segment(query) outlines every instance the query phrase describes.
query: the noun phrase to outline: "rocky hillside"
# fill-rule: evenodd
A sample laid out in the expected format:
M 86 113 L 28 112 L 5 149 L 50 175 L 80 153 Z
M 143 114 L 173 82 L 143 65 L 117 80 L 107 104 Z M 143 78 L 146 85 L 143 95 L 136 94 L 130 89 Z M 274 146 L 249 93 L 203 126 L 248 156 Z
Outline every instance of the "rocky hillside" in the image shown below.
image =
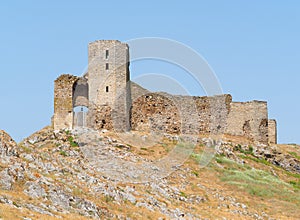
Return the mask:
M 216 142 L 208 138 L 198 138 L 193 146 L 176 136 L 163 136 L 158 139 L 154 136 L 136 133 L 120 135 L 103 131 L 102 133 L 87 129 L 53 131 L 49 126 L 17 144 L 4 131 L 0 131 L 0 219 L 146 219 L 300 219 L 300 148 L 296 145 L 282 145 L 270 146 L 247 144 L 237 138 L 225 137 L 223 142 Z

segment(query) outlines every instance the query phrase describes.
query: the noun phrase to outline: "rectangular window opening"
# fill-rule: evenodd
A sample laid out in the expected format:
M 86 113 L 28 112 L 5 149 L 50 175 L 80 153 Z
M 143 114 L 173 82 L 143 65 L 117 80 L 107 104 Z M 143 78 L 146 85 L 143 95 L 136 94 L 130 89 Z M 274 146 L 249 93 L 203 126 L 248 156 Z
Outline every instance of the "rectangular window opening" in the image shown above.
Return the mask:
M 110 87 L 106 86 L 106 92 L 109 92 L 109 88 Z
M 106 70 L 110 69 L 109 68 L 109 64 L 107 62 L 106 64 Z
M 108 59 L 109 55 L 109 50 L 106 50 L 105 54 L 105 58 Z

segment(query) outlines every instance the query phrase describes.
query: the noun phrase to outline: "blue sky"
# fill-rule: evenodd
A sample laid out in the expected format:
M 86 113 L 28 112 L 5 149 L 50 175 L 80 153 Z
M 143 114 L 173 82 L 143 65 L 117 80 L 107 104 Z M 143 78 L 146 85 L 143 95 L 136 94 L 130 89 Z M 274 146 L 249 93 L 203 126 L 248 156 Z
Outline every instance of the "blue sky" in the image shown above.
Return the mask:
M 0 97 L 1 101 L 0 116 L 0 128 L 9 132 L 16 140 L 20 140 L 48 124 L 53 113 L 53 81 L 62 73 L 72 73 L 80 76 L 87 65 L 87 44 L 98 39 L 118 39 L 122 41 L 143 37 L 160 37 L 173 39 L 189 46 L 202 55 L 213 69 L 221 83 L 224 93 L 231 93 L 235 101 L 244 101 L 256 99 L 269 101 L 269 116 L 278 120 L 279 143 L 300 143 L 299 127 L 300 123 L 299 109 L 300 79 L 300 1 L 257 1 L 212 0 L 208 1 L 112 1 L 56 1 L 13 1 L 0 1 L 0 50 L 1 76 Z M 170 75 L 172 71 L 180 71 L 158 62 L 140 61 L 131 65 L 132 75 L 142 72 L 163 72 Z

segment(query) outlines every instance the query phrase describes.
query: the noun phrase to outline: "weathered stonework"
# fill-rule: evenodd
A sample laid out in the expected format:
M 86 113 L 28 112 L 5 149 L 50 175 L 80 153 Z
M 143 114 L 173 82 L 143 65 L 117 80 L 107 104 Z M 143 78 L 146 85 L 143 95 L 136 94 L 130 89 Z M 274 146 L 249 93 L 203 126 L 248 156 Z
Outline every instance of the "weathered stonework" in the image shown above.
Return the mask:
M 73 125 L 73 90 L 74 84 L 78 78 L 78 77 L 66 74 L 63 74 L 55 80 L 54 93 L 54 114 L 53 121 L 54 129 L 58 130 L 67 128 L 68 129 L 72 129 Z
M 268 144 L 268 118 L 267 103 L 260 101 L 252 101 L 250 102 L 232 102 L 230 108 L 231 108 L 230 112 L 228 116 L 227 124 L 227 128 L 225 133 L 236 136 L 242 136 L 246 137 L 251 141 Z
M 268 124 L 268 129 L 269 139 L 269 143 L 270 145 L 275 144 L 277 144 L 277 124 L 276 120 L 272 119 L 269 119 Z
M 129 119 L 130 101 L 130 93 L 128 85 L 129 81 L 129 50 L 128 45 L 115 40 L 103 40 L 101 41 L 96 41 L 89 44 L 89 64 L 88 68 L 89 88 L 89 101 L 97 106 L 110 106 L 111 109 L 116 112 L 113 116 L 115 124 L 114 129 L 118 131 L 126 131 L 130 129 Z M 100 120 L 106 120 L 105 118 Z
M 111 106 L 105 105 L 98 105 L 100 106 L 93 105 L 93 107 L 91 107 L 88 116 L 89 114 L 89 122 L 88 120 L 89 127 L 93 128 L 97 130 L 107 129 L 108 130 L 112 130 L 114 129 L 113 122 L 112 113 L 113 115 Z
M 210 97 L 175 96 L 165 93 L 147 93 L 132 102 L 132 117 L 131 124 L 133 130 L 157 130 L 161 132 L 180 134 L 223 134 L 226 127 L 226 120 L 230 109 L 231 95 L 226 95 Z
M 154 93 L 149 93 L 142 96 L 135 100 L 132 105 L 132 110 L 131 125 L 133 130 L 136 130 L 148 132 L 152 131 L 169 133 L 174 134 L 179 134 L 181 131 L 181 125 L 180 114 L 179 110 L 174 102 L 165 96 Z
M 197 97 L 172 95 L 165 93 L 153 93 L 130 81 L 129 66 L 129 50 L 128 45 L 115 40 L 100 40 L 89 44 L 89 60 L 88 73 L 81 77 L 77 77 L 69 75 L 62 75 L 55 81 L 53 125 L 55 129 L 72 128 L 78 126 L 87 126 L 99 130 L 106 129 L 121 132 L 132 129 L 138 131 L 196 135 L 202 134 L 216 135 L 225 134 L 246 137 L 249 141 L 266 144 L 277 143 L 276 122 L 268 119 L 267 103 L 259 101 L 245 102 L 232 102 L 232 95 L 223 95 L 211 97 Z M 75 107 L 86 107 L 88 112 L 73 113 Z

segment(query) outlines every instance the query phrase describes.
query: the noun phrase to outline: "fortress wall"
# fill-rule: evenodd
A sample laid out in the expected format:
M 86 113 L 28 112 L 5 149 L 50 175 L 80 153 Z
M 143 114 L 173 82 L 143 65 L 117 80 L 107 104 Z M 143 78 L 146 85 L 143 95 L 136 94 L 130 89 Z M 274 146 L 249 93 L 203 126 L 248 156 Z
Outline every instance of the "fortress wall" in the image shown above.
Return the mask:
M 272 119 L 269 119 L 268 122 L 268 126 L 269 140 L 269 144 L 277 144 L 277 124 L 276 120 Z
M 90 105 L 89 111 L 88 114 L 88 122 L 87 120 L 88 127 L 90 127 L 97 130 L 104 130 L 102 129 L 113 130 L 114 128 L 114 124 L 112 116 L 112 109 L 110 106 L 106 105 L 100 105 L 98 106 L 94 105 Z
M 203 97 L 181 96 L 172 95 L 165 93 L 151 93 L 136 85 L 132 89 L 132 99 L 133 97 L 131 125 L 133 130 L 145 130 L 143 131 L 156 130 L 162 132 L 177 134 L 181 133 L 186 134 L 223 134 L 226 127 L 226 119 L 229 112 L 230 106 L 232 99 L 231 95 L 224 95 L 212 97 Z M 143 95 L 138 96 L 139 92 Z
M 180 112 L 180 119 L 182 124 L 181 128 L 182 134 L 211 134 L 216 135 L 224 133 L 226 126 L 226 119 L 229 112 L 230 106 L 232 99 L 231 95 L 219 95 L 221 96 L 205 97 L 177 96 L 172 96 L 173 99 Z
M 148 132 L 154 131 L 155 132 L 162 132 L 167 133 L 176 134 L 180 133 L 181 125 L 179 111 L 177 107 L 173 101 L 165 96 L 155 93 L 149 93 L 139 97 L 133 101 L 132 105 L 131 118 L 131 126 L 133 130 Z
M 227 121 L 227 128 L 225 133 L 236 136 L 243 136 L 247 138 L 251 141 L 257 142 L 265 144 L 268 144 L 268 119 L 267 102 L 257 101 L 252 101 L 250 102 L 232 102 L 230 106 L 231 109 Z
M 200 134 L 206 134 L 219 135 L 224 134 L 225 130 L 227 126 L 227 119 L 230 109 L 230 105 L 232 101 L 232 96 L 227 94 L 223 95 L 208 97 L 195 97 L 197 101 L 197 109 L 200 114 L 201 125 Z
M 69 128 L 67 129 L 72 129 L 73 121 L 73 86 L 75 82 L 78 78 L 74 76 L 66 74 L 63 74 L 55 80 L 54 93 L 54 110 L 53 125 L 55 130 Z

